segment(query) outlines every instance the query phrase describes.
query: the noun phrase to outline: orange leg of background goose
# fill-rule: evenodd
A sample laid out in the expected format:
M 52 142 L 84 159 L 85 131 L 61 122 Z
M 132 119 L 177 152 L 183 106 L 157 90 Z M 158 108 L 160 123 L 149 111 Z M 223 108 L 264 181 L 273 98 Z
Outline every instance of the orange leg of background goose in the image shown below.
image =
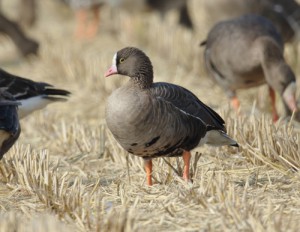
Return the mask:
M 87 17 L 87 10 L 85 9 L 79 9 L 75 12 L 76 18 L 76 24 L 75 37 L 78 39 L 80 39 L 84 37 L 85 33 L 85 29 Z
M 279 117 L 276 109 L 276 96 L 274 91 L 270 86 L 269 88 L 269 93 L 271 100 L 272 113 L 273 121 L 275 122 L 277 121 Z
M 149 160 L 144 160 L 145 171 L 146 171 L 147 184 L 150 186 L 152 185 L 152 161 L 151 159 Z
M 188 151 L 184 151 L 183 154 L 184 167 L 183 172 L 183 179 L 187 181 L 191 180 L 190 179 L 189 172 L 190 165 L 191 153 Z
M 237 97 L 235 96 L 231 98 L 231 104 L 235 111 L 238 112 L 239 111 L 240 103 Z
M 91 38 L 90 39 L 95 37 L 97 33 L 99 28 L 100 12 L 100 7 L 98 4 L 97 6 L 93 6 L 91 10 L 92 16 L 92 17 L 88 25 L 87 32 L 87 38 Z

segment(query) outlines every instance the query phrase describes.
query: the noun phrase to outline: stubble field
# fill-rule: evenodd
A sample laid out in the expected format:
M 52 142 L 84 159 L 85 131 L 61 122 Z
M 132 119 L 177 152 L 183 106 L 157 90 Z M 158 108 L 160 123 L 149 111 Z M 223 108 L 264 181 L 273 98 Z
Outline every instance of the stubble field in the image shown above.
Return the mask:
M 19 58 L 11 41 L 5 37 L 0 37 L 0 66 L 11 73 L 39 81 L 45 81 L 73 92 L 68 102 L 51 105 L 21 120 L 22 131 L 19 140 L 0 162 L 0 231 L 299 231 L 300 211 L 300 126 L 286 119 L 272 124 L 266 86 L 238 93 L 242 101 L 241 114 L 238 116 L 231 112 L 225 94 L 210 79 L 205 72 L 202 57 L 203 48 L 198 47 L 208 31 L 200 1 L 191 0 L 191 12 L 196 26 L 194 34 L 176 25 L 176 14 L 171 13 L 164 21 L 154 13 L 133 14 L 104 7 L 101 13 L 101 27 L 96 39 L 88 41 L 76 41 L 73 36 L 74 20 L 72 12 L 67 8 L 51 0 L 39 1 L 39 19 L 36 26 L 27 32 L 42 43 L 39 57 Z M 240 149 L 228 148 L 199 147 L 192 154 L 192 173 L 193 183 L 185 183 L 181 178 L 183 162 L 180 158 L 154 159 L 154 186 L 146 186 L 142 160 L 127 153 L 119 147 L 107 129 L 104 121 L 105 100 L 112 91 L 128 81 L 128 77 L 118 76 L 104 78 L 105 71 L 109 68 L 114 52 L 126 46 L 137 46 L 148 54 L 153 63 L 155 80 L 175 83 L 190 89 L 204 102 L 212 107 L 224 117 L 229 134 L 239 142 Z M 5 12 L 14 19 L 17 1 L 3 1 Z M 288 45 L 286 53 L 289 64 L 296 64 L 293 50 L 299 48 L 295 45 Z

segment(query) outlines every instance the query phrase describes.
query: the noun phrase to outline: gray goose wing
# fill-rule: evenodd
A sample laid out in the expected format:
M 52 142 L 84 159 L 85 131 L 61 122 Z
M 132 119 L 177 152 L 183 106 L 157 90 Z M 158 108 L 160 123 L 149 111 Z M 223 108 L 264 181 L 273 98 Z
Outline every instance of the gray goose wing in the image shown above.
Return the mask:
M 199 118 L 182 110 L 169 101 L 160 96 L 152 94 L 151 100 L 152 102 L 151 110 L 144 116 L 142 126 L 144 127 L 142 135 L 139 138 L 145 142 L 144 147 L 135 146 L 132 150 L 128 150 L 129 152 L 143 157 L 144 158 L 153 158 L 161 156 L 174 156 L 181 155 L 181 150 L 190 150 L 196 147 L 200 142 L 200 141 L 205 135 L 208 129 L 207 125 Z M 149 125 L 150 128 L 145 129 L 144 125 Z M 142 144 L 141 141 L 136 141 L 136 144 Z M 146 133 L 147 139 L 143 137 Z
M 161 82 L 158 82 L 153 84 L 151 91 L 153 95 L 159 97 L 165 101 L 170 103 L 183 112 L 190 115 L 191 117 L 195 117 L 201 120 L 206 126 L 210 126 L 214 129 L 221 130 L 226 132 L 225 123 L 223 119 L 213 110 L 198 99 L 193 93 L 186 89 L 180 86 L 173 84 Z

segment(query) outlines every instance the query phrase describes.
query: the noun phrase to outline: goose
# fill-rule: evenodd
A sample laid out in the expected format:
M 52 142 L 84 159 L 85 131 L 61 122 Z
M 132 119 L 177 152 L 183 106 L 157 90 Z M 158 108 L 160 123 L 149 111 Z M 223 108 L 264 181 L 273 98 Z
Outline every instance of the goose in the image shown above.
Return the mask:
M 182 156 L 184 161 L 183 180 L 190 181 L 189 170 L 191 154 L 191 150 L 202 144 L 206 144 L 218 146 L 226 145 L 238 147 L 238 143 L 227 135 L 224 120 L 213 110 L 202 102 L 190 91 L 180 86 L 174 84 L 162 82 L 153 83 L 153 68 L 150 60 L 146 54 L 140 49 L 133 47 L 127 47 L 118 51 L 113 57 L 112 65 L 105 74 L 106 77 L 116 74 L 124 75 L 130 77 L 129 82 L 111 93 L 107 100 L 105 117 L 107 125 L 112 134 L 118 143 L 128 152 L 144 159 L 147 182 L 148 185 L 152 185 L 152 159 L 157 157 L 170 156 Z
M 296 81 L 295 74 L 285 60 L 283 54 L 283 43 L 280 35 L 270 21 L 262 16 L 254 15 L 247 15 L 233 19 L 219 22 L 211 29 L 206 40 L 200 44 L 205 46 L 204 54 L 204 58 L 207 70 L 209 74 L 224 91 L 231 101 L 232 105 L 235 110 L 239 109 L 240 102 L 237 97 L 236 91 L 240 89 L 245 89 L 264 84 L 268 84 L 271 101 L 273 121 L 277 121 L 279 117 L 275 103 L 275 92 L 279 93 L 283 101 L 287 115 L 291 115 L 293 111 L 298 111 L 296 99 Z

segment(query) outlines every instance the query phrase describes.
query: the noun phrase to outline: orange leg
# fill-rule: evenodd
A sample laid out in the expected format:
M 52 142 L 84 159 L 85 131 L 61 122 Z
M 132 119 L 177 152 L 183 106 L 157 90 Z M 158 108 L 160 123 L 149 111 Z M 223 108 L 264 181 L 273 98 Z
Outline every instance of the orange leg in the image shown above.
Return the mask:
M 184 151 L 183 154 L 184 167 L 183 174 L 183 179 L 187 181 L 191 180 L 190 179 L 189 172 L 190 165 L 191 153 L 188 151 Z
M 148 186 L 152 186 L 152 161 L 151 159 L 149 160 L 144 160 L 144 164 L 146 173 L 147 181 Z
M 273 122 L 276 122 L 279 118 L 276 108 L 276 96 L 274 91 L 270 86 L 269 88 L 269 94 L 271 99 L 271 103 L 272 111 Z
M 100 14 L 100 7 L 98 4 L 97 6 L 93 6 L 91 10 L 92 16 L 91 21 L 89 23 L 87 30 L 87 37 L 89 38 L 93 38 L 97 34 L 99 26 Z
M 80 39 L 84 38 L 85 34 L 85 30 L 87 18 L 87 10 L 85 9 L 79 9 L 75 11 L 76 23 L 75 37 Z
M 235 111 L 238 113 L 240 105 L 240 103 L 237 97 L 235 96 L 231 98 L 231 104 Z

